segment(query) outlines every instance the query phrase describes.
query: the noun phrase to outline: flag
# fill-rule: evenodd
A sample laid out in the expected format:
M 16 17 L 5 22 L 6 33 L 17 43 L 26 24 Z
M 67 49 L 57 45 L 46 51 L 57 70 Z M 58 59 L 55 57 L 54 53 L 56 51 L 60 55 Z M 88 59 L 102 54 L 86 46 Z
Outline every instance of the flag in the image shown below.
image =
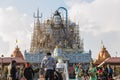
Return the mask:
M 18 44 L 18 40 L 16 38 L 16 44 Z

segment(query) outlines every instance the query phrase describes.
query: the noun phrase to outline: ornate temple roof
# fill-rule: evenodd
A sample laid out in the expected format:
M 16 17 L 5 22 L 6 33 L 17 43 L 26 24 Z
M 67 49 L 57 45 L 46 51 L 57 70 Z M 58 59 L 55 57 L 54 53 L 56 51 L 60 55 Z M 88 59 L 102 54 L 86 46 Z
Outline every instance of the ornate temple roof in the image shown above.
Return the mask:
M 109 58 L 106 60 L 104 61 L 107 63 L 119 63 L 120 65 L 120 57 L 113 57 Z
M 5 58 L 0 58 L 0 63 L 4 63 L 7 64 L 11 63 L 12 60 L 15 60 L 18 64 L 21 63 L 25 63 L 26 61 L 21 58 L 17 57 L 12 57 L 14 58 L 10 57 L 3 57 Z
M 120 62 L 120 57 L 112 57 L 108 58 L 102 62 L 99 66 L 101 66 L 105 64 L 118 64 L 119 66 Z
M 74 53 L 63 52 L 62 55 L 64 58 L 65 60 L 66 58 L 69 62 L 70 63 L 90 63 L 92 61 L 91 54 L 90 52 L 72 52 Z M 45 55 L 46 54 L 41 52 L 34 54 L 28 52 L 26 52 L 24 53 L 26 61 L 32 63 L 41 63 L 42 60 Z
M 19 48 L 18 47 L 17 45 L 11 56 L 16 58 L 17 57 L 22 58 L 20 59 L 24 59 L 22 54 Z
M 34 28 L 31 43 L 30 52 L 25 51 L 25 53 L 24 53 L 26 61 L 30 62 L 31 63 L 41 63 L 42 60 L 45 55 L 45 53 L 50 52 L 55 54 L 51 54 L 53 55 L 51 56 L 61 57 L 64 59 L 62 60 L 68 60 L 70 64 L 71 63 L 90 63 L 92 60 L 91 56 L 91 52 L 84 52 L 84 45 L 83 40 L 80 36 L 79 25 L 73 22 L 69 19 L 68 20 L 67 10 L 68 9 L 64 8 L 66 12 L 66 20 L 65 20 L 63 15 L 59 13 L 62 13 L 60 12 L 59 12 L 59 8 L 58 8 L 54 15 L 52 15 L 50 19 L 47 20 L 47 24 L 46 25 L 46 20 L 38 25 L 39 24 L 34 24 Z M 37 12 L 37 16 L 35 16 L 33 17 L 38 19 L 43 17 L 41 16 L 40 18 L 39 13 L 39 9 Z M 56 49 L 54 53 L 54 49 L 58 44 L 61 48 L 62 49 Z
M 109 53 L 104 46 L 104 44 L 98 55 L 98 59 L 97 59 L 93 62 L 98 65 L 108 58 L 110 58 L 111 57 Z
M 102 60 L 100 59 L 104 60 L 110 57 L 111 57 L 109 53 L 104 46 L 103 46 L 100 52 L 99 51 L 98 60 Z

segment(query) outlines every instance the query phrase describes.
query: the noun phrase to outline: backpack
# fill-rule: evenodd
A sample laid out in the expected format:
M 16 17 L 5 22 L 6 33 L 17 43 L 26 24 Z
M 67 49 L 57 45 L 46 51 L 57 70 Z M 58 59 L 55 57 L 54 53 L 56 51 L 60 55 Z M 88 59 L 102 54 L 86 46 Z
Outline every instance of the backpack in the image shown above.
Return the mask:
M 29 79 L 33 78 L 34 74 L 32 68 L 25 68 L 24 75 L 27 79 Z

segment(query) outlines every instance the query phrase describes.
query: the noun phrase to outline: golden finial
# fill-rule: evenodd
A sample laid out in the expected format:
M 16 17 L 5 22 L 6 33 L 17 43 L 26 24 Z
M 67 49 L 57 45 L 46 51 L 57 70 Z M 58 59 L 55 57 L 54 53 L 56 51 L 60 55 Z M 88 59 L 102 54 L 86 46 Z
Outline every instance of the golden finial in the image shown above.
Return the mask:
M 18 46 L 18 42 L 19 42 L 17 38 L 15 42 L 16 46 Z

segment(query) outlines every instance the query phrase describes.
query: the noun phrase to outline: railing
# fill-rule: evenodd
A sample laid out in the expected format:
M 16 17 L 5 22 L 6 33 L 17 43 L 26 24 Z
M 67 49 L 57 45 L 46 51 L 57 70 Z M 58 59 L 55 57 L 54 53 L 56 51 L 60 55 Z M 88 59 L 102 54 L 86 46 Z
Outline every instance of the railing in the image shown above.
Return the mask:
M 66 79 L 64 80 L 69 80 L 69 78 L 68 67 L 67 63 L 64 63 L 65 67 L 65 77 Z

